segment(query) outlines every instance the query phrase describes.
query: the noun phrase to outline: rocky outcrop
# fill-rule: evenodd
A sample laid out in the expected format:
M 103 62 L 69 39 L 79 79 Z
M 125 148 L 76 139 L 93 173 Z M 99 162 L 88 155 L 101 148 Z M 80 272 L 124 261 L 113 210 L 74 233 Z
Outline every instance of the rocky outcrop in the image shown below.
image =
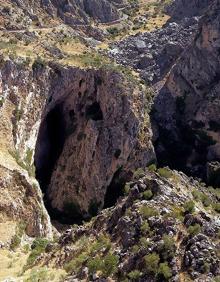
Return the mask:
M 39 186 L 37 182 L 32 180 L 28 177 L 27 173 L 22 172 L 17 169 L 12 170 L 0 165 L 0 185 L 1 189 L 0 198 L 0 225 L 7 222 L 11 225 L 15 224 L 19 229 L 19 226 L 23 226 L 23 230 L 28 236 L 33 237 L 45 237 L 52 238 L 52 228 L 48 214 L 44 206 L 42 193 Z M 4 243 L 5 245 L 9 244 L 11 239 L 11 238 L 9 233 L 7 239 Z M 0 241 L 4 241 L 2 237 L 0 235 Z M 14 233 L 10 234 L 14 236 Z
M 91 19 L 104 23 L 113 21 L 118 20 L 121 16 L 120 12 L 115 5 L 124 3 L 121 1 L 94 0 L 72 0 L 68 1 L 60 0 L 59 1 L 53 0 L 48 0 L 36 1 L 32 2 L 24 0 L 13 0 L 14 3 L 32 20 L 40 19 L 41 17 L 40 10 L 47 13 L 54 18 L 59 17 L 68 25 L 73 25 L 88 24 Z
M 173 166 L 193 172 L 202 177 L 205 175 L 206 163 L 212 161 L 219 160 L 220 156 L 219 145 L 219 131 L 220 127 L 219 112 L 219 55 L 220 39 L 219 28 L 220 22 L 219 5 L 219 1 L 215 1 L 206 17 L 201 19 L 200 28 L 198 33 L 190 48 L 186 50 L 171 72 L 166 84 L 155 100 L 152 116 L 155 123 L 155 143 L 160 163 L 168 163 Z
M 219 246 L 218 241 L 218 233 L 220 229 L 218 214 L 214 212 L 210 206 L 208 211 L 201 202 L 202 197 L 208 197 L 213 203 L 217 203 L 217 199 L 207 187 L 181 173 L 164 168 L 154 172 L 139 170 L 135 173 L 135 178 L 126 185 L 126 195 L 120 198 L 115 206 L 110 209 L 103 210 L 94 220 L 86 225 L 69 229 L 60 237 L 58 245 L 54 244 L 50 246 L 50 250 L 42 256 L 40 263 L 46 265 L 52 258 L 57 266 L 64 265 L 69 275 L 66 281 L 70 281 L 74 279 L 83 280 L 100 281 L 104 279 L 113 279 L 118 282 L 126 279 L 134 281 L 158 281 L 159 276 L 162 281 L 178 281 L 184 277 L 199 281 L 212 281 L 219 273 L 219 267 L 220 261 L 218 255 Z M 110 260 L 111 270 L 106 273 L 106 268 L 100 263 L 105 261 L 106 257 Z M 194 202 L 194 209 L 188 209 L 189 203 Z M 201 198 L 195 199 L 196 193 L 200 193 Z M 91 261 L 95 262 L 94 268 Z M 117 263 L 113 263 L 116 258 Z
M 5 61 L 1 57 L 0 84 L 0 99 L 1 103 L 0 110 L 0 186 L 0 219 L 1 223 L 9 221 L 16 224 L 24 223 L 26 233 L 30 236 L 41 236 L 50 237 L 52 236 L 50 220 L 44 206 L 42 194 L 37 182 L 32 179 L 34 173 L 33 160 L 33 153 L 37 134 L 38 120 L 40 112 L 40 105 L 44 102 L 43 94 L 46 89 L 46 82 L 47 72 L 41 71 L 42 77 L 36 78 L 34 74 L 24 66 L 25 62 L 23 61 L 15 63 L 9 60 Z M 7 239 L 10 240 L 10 235 Z
M 25 66 L 25 61 L 14 63 L 10 61 L 4 62 L 1 70 L 2 78 L 1 117 L 2 139 L 2 164 L 5 156 L 11 161 L 16 159 L 17 165 L 28 171 L 29 175 L 34 175 L 34 161 L 36 168 L 36 176 L 40 183 L 42 190 L 47 195 L 48 205 L 54 209 L 63 212 L 72 220 L 81 215 L 97 213 L 104 204 L 109 205 L 105 200 L 106 191 L 112 195 L 113 204 L 125 181 L 133 169 L 146 165 L 156 158 L 151 141 L 151 132 L 148 113 L 142 105 L 145 101 L 145 87 L 139 88 L 131 81 L 132 77 L 126 78 L 116 71 L 107 70 L 81 70 L 77 68 L 63 67 L 52 64 L 47 68 L 40 60 L 34 63 L 31 71 L 29 66 Z
M 145 166 L 155 158 L 154 151 L 150 140 L 151 136 L 150 126 L 148 122 L 148 115 L 142 107 L 143 93 L 117 72 L 102 70 L 89 70 L 85 71 L 74 68 L 63 69 L 58 67 L 55 72 L 55 76 L 50 87 L 48 102 L 43 112 L 39 134 L 36 147 L 35 162 L 37 170 L 37 177 L 46 193 L 52 208 L 66 213 L 70 219 L 82 214 L 92 213 L 92 209 L 96 212 L 103 206 L 107 188 L 110 194 L 119 193 L 121 188 L 120 181 L 124 182 L 131 170 L 141 166 Z
M 113 58 L 119 63 L 133 68 L 140 73 L 142 78 L 149 84 L 153 84 L 163 79 L 186 47 L 194 37 L 195 32 L 197 29 L 197 19 L 192 19 L 184 21 L 180 24 L 174 23 L 169 23 L 166 27 L 150 32 L 130 36 L 121 41 L 113 43 L 109 52 L 108 55 Z
M 192 17 L 199 16 L 203 15 L 213 0 L 202 0 L 204 1 L 194 0 L 190 1 L 184 0 L 175 0 L 170 2 L 172 3 L 168 5 L 166 9 L 168 14 L 171 16 L 171 21 L 180 21 L 185 17 L 189 18 Z

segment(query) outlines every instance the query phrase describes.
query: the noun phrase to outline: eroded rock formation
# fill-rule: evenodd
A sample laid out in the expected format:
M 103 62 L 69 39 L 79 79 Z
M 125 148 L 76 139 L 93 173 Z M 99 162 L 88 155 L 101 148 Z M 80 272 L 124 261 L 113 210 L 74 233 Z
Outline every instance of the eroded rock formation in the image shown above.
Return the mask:
M 206 163 L 210 161 L 219 160 L 220 156 L 219 131 L 220 126 L 219 113 L 219 108 L 220 104 L 219 93 L 220 86 L 219 81 L 219 57 L 220 39 L 219 28 L 220 24 L 219 7 L 219 1 L 215 1 L 206 17 L 202 18 L 199 31 L 191 47 L 186 50 L 172 71 L 164 87 L 157 96 L 152 114 L 155 125 L 155 144 L 159 159 L 162 164 L 166 163 L 179 169 L 184 169 L 195 173 L 200 176 L 204 176 Z
M 1 57 L 0 86 L 1 91 L 0 98 L 1 102 L 0 111 L 0 190 L 0 220 L 2 224 L 11 221 L 10 225 L 24 223 L 26 232 L 30 236 L 52 236 L 50 220 L 43 203 L 42 194 L 37 182 L 30 177 L 34 173 L 33 162 L 33 155 L 38 128 L 40 112 L 40 106 L 45 98 L 47 71 L 42 69 L 41 77 L 36 78 L 36 73 L 28 70 L 22 63 L 13 63 L 11 60 L 5 61 Z M 10 235 L 7 240 L 10 242 Z
M 48 68 L 39 62 L 35 62 L 32 71 L 22 63 L 14 63 L 8 61 L 2 64 L 2 88 L 3 89 L 1 106 L 2 116 L 8 116 L 8 120 L 2 119 L 2 149 L 10 160 L 14 157 L 15 161 L 32 175 L 35 161 L 36 171 L 36 176 L 40 183 L 42 189 L 46 196 L 50 207 L 68 215 L 70 219 L 84 215 L 96 213 L 104 204 L 109 205 L 120 193 L 124 182 L 135 168 L 148 165 L 155 157 L 154 151 L 151 141 L 151 131 L 146 107 L 141 107 L 145 101 L 145 87 L 140 88 L 135 86 L 135 81 L 131 81 L 115 71 L 107 70 L 81 70 L 77 68 L 67 68 L 51 64 Z M 109 185 L 112 196 L 112 200 L 105 203 L 105 196 Z
M 148 115 L 141 106 L 144 93 L 142 92 L 116 72 L 102 70 L 98 71 L 94 70 L 85 71 L 73 68 L 65 69 L 60 68 L 56 70 L 57 75 L 50 87 L 48 102 L 43 113 L 39 135 L 36 148 L 35 161 L 37 172 L 37 176 L 43 189 L 47 190 L 47 195 L 53 209 L 66 212 L 70 218 L 80 213 L 85 214 L 93 208 L 97 210 L 104 206 L 104 200 L 107 189 L 116 174 L 118 179 L 124 179 L 130 170 L 138 167 L 145 166 L 155 158 L 154 151 L 150 141 L 151 133 L 148 121 Z M 120 190 L 120 184 L 116 189 Z

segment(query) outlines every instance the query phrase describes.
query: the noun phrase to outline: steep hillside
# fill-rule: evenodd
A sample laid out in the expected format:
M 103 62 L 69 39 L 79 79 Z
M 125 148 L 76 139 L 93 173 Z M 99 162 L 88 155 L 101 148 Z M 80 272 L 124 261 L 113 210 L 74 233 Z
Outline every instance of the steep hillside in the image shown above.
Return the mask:
M 220 16 L 218 12 L 219 6 L 219 2 L 216 0 L 206 17 L 202 18 L 200 22 L 200 28 L 198 33 L 190 48 L 186 50 L 173 69 L 164 87 L 160 92 L 155 100 L 152 116 L 155 123 L 155 143 L 157 150 L 158 160 L 163 164 L 168 164 L 175 167 L 195 174 L 201 177 L 205 178 L 206 174 L 205 172 L 207 163 L 213 161 L 219 160 L 219 85 L 219 40 L 220 36 L 219 32 Z

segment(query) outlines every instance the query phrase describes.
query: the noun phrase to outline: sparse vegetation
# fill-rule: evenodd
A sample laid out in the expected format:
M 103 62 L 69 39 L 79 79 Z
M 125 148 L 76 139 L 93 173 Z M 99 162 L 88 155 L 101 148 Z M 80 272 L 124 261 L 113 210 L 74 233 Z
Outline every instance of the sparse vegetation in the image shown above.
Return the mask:
M 152 191 L 150 190 L 145 190 L 147 191 L 143 192 L 143 197 L 145 200 L 149 200 L 152 199 L 153 195 Z
M 44 267 L 40 268 L 31 270 L 30 274 L 27 276 L 30 276 L 23 281 L 25 282 L 39 282 L 52 281 L 56 278 L 55 273 L 50 273 L 46 267 Z
M 148 170 L 152 172 L 156 172 L 157 168 L 155 164 L 150 164 L 152 165 L 148 166 Z
M 195 210 L 195 205 L 194 201 L 190 200 L 192 201 L 187 201 L 184 205 L 184 209 L 186 213 L 193 213 Z
M 128 275 L 128 278 L 132 280 L 130 281 L 136 281 L 141 277 L 142 273 L 138 270 L 133 270 L 135 271 L 131 271 Z
M 10 248 L 15 251 L 19 246 L 21 242 L 21 238 L 24 233 L 26 225 L 24 224 L 26 223 L 20 222 L 16 227 L 16 232 L 14 236 L 12 237 L 11 241 Z
M 49 242 L 47 239 L 40 238 L 36 238 L 38 239 L 35 239 L 31 246 L 31 252 L 27 260 L 27 262 L 24 268 L 24 270 L 26 270 L 30 268 L 30 267 L 34 265 L 34 263 L 39 256 L 44 252 L 46 247 Z
M 164 168 L 160 168 L 159 167 L 158 172 L 161 177 L 167 178 L 171 178 L 172 176 L 173 175 L 171 170 L 165 167 Z
M 160 258 L 158 254 L 156 253 L 152 253 L 147 255 L 144 257 L 145 262 L 145 266 L 147 273 L 155 275 L 157 274 Z
M 102 257 L 90 258 L 87 264 L 89 271 L 89 272 L 91 275 L 98 271 L 101 271 L 104 277 L 108 277 L 114 274 L 117 271 L 118 259 L 119 261 L 118 256 L 108 253 L 106 256 Z
M 158 271 L 158 276 L 161 281 L 162 279 L 166 281 L 170 280 L 168 279 L 172 277 L 172 273 L 170 268 L 167 262 L 163 263 L 160 263 Z
M 32 158 L 33 154 L 33 150 L 32 150 L 29 148 L 28 147 L 25 158 L 23 160 L 21 157 L 19 153 L 19 150 L 15 150 L 13 151 L 9 150 L 10 155 L 15 159 L 18 165 L 28 172 L 29 176 L 31 177 L 35 177 L 35 166 L 34 166 Z
M 193 225 L 189 226 L 187 230 L 190 236 L 192 237 L 196 235 L 201 232 L 201 226 L 198 224 Z
M 151 217 L 154 216 L 158 215 L 159 214 L 157 210 L 155 208 L 149 207 L 144 205 L 144 206 L 141 207 L 140 210 L 141 215 L 146 219 Z
M 213 203 L 212 206 L 214 210 L 218 213 L 220 213 L 220 203 Z
M 175 245 L 173 238 L 168 235 L 165 235 L 162 237 L 163 243 L 160 247 L 159 250 L 160 255 L 163 259 L 165 261 L 170 260 L 174 257 L 176 248 Z

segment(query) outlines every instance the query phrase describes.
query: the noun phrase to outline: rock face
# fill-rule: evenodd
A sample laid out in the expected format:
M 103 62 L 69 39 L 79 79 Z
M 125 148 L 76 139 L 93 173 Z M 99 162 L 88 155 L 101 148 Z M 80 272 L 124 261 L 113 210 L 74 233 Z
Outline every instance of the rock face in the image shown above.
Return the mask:
M 199 31 L 190 48 L 186 50 L 172 71 L 168 79 L 166 84 L 155 100 L 154 108 L 152 113 L 153 121 L 157 124 L 155 128 L 155 143 L 160 163 L 167 163 L 180 169 L 184 169 L 196 173 L 201 176 L 205 174 L 205 166 L 207 162 L 212 161 L 219 160 L 220 156 L 219 131 L 220 127 L 219 110 L 220 101 L 219 94 L 219 56 L 220 38 L 219 27 L 220 23 L 219 6 L 219 1 L 215 1 L 206 17 L 202 18 Z M 191 169 L 193 165 L 196 169 Z
M 132 85 L 116 72 L 102 70 L 98 71 L 92 70 L 84 71 L 77 69 L 60 69 L 56 70 L 56 78 L 51 85 L 48 102 L 43 113 L 36 149 L 35 160 L 37 176 L 43 189 L 47 190 L 48 199 L 54 209 L 67 213 L 70 218 L 81 214 L 85 214 L 89 211 L 103 207 L 108 185 L 110 194 L 118 193 L 120 189 L 120 183 L 114 185 L 114 181 L 123 182 L 130 170 L 138 167 L 145 166 L 155 158 L 154 152 L 151 142 L 151 133 L 148 121 L 148 114 L 142 109 L 141 105 L 144 93 Z
M 14 63 L 10 61 L 4 62 L 1 71 L 2 76 L 1 119 L 1 163 L 4 164 L 5 156 L 9 163 L 8 167 L 12 170 L 19 167 L 27 170 L 30 176 L 34 176 L 34 161 L 36 168 L 36 176 L 40 183 L 42 190 L 47 196 L 49 206 L 68 215 L 70 219 L 82 215 L 88 214 L 92 215 L 105 205 L 111 205 L 120 193 L 124 182 L 129 176 L 132 170 L 142 166 L 146 166 L 155 159 L 154 150 L 151 141 L 151 132 L 148 113 L 142 106 L 145 102 L 145 87 L 140 88 L 135 86 L 135 81 L 129 81 L 132 77 L 124 77 L 116 71 L 106 70 L 81 70 L 77 68 L 63 67 L 51 64 L 50 67 L 46 67 L 40 62 L 35 62 L 32 67 L 26 66 L 24 61 Z M 111 200 L 105 201 L 106 192 L 110 194 Z
M 62 0 L 57 1 L 55 0 L 50 0 L 34 1 L 34 3 L 30 3 L 30 1 L 22 0 L 13 0 L 13 2 L 27 14 L 32 20 L 40 15 L 40 10 L 45 11 L 51 16 L 55 17 L 59 17 L 67 24 L 71 25 L 84 24 L 88 24 L 91 18 L 100 22 L 104 23 L 114 21 L 119 19 L 121 15 L 115 4 L 123 4 L 123 1 L 118 1 L 96 0 L 72 0 L 68 1 Z
M 44 99 L 43 94 L 45 90 L 40 87 L 46 85 L 47 72 L 41 72 L 42 77 L 37 79 L 34 74 L 25 68 L 23 62 L 15 63 L 9 60 L 5 62 L 1 57 L 0 84 L 0 101 L 1 99 L 0 114 L 0 185 L 1 189 L 0 196 L 0 217 L 1 223 L 11 221 L 11 225 L 15 224 L 24 223 L 26 232 L 29 236 L 46 236 L 51 237 L 51 227 L 50 220 L 43 203 L 41 190 L 36 182 L 29 175 L 33 175 L 33 153 L 37 135 L 38 119 L 40 112 L 40 107 Z
M 126 66 L 130 66 L 139 72 L 144 80 L 149 84 L 153 84 L 163 79 L 177 59 L 186 47 L 192 40 L 197 29 L 197 19 L 189 19 L 191 20 L 182 21 L 182 23 L 171 23 L 162 29 L 151 32 L 130 36 L 123 40 L 112 44 L 111 49 L 108 53 L 110 57 L 115 58 L 117 62 Z
M 0 199 L 0 226 L 7 223 L 13 226 L 14 224 L 18 227 L 23 224 L 24 228 L 24 232 L 29 236 L 34 237 L 45 237 L 52 238 L 52 229 L 49 216 L 44 206 L 42 194 L 40 188 L 37 183 L 30 180 L 28 176 L 24 173 L 16 169 L 12 170 L 8 169 L 1 165 L 0 168 L 0 184 L 1 188 Z M 7 240 L 3 243 L 7 244 L 10 243 L 10 236 L 9 234 Z M 0 234 L 0 241 L 4 241 Z
M 188 18 L 196 16 L 200 16 L 204 14 L 208 7 L 211 3 L 214 0 L 202 0 L 204 1 L 194 0 L 190 1 L 184 0 L 176 0 L 171 2 L 171 4 L 167 6 L 167 11 L 168 13 L 171 17 L 171 21 L 175 21 L 180 20 L 180 22 L 183 18 L 184 17 L 188 17 Z

